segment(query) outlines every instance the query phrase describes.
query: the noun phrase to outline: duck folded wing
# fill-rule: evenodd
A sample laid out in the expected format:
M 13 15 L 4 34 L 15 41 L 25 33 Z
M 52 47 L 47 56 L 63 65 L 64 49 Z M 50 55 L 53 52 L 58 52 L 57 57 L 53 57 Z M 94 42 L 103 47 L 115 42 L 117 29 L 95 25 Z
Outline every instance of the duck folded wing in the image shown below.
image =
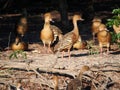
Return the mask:
M 54 51 L 60 51 L 66 49 L 70 49 L 75 41 L 74 37 L 75 39 L 75 34 L 72 32 L 67 33 L 66 35 L 64 35 L 62 40 L 60 40 L 54 48 Z
M 54 36 L 53 44 L 57 39 L 57 38 L 58 36 L 58 39 L 60 34 L 61 36 L 62 32 L 57 26 L 53 25 L 50 26 L 50 27 L 53 32 Z

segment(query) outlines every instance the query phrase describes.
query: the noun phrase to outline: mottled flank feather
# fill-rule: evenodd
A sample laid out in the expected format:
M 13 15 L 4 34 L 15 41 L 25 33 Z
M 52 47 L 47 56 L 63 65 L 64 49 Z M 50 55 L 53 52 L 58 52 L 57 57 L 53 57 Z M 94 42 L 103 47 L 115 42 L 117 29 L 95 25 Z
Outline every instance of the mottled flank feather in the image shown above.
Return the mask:
M 73 31 L 72 31 L 68 33 L 63 36 L 63 40 L 60 40 L 56 46 L 54 48 L 55 53 L 57 51 L 61 51 L 69 48 L 70 49 L 75 41 L 73 38 L 70 37 L 75 37 L 75 33 L 74 35 Z
M 54 25 L 50 25 L 51 30 L 53 31 L 54 37 L 53 43 L 56 41 L 60 34 L 62 34 L 62 32 L 58 27 Z

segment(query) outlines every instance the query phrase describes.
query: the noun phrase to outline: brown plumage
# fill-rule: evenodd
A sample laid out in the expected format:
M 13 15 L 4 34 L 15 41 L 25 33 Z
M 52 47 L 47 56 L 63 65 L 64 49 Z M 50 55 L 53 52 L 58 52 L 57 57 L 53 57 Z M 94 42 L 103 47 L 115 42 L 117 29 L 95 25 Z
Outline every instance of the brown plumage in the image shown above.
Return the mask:
M 20 19 L 20 23 L 25 24 L 27 24 L 27 18 L 25 17 L 21 17 Z
M 16 37 L 15 42 L 11 44 L 11 49 L 14 50 L 27 50 L 28 48 L 28 44 L 24 42 L 21 41 L 19 37 Z
M 113 25 L 114 32 L 117 34 L 120 33 L 120 24 L 119 26 Z
M 78 78 L 73 79 L 69 84 L 68 82 L 67 89 L 65 90 L 82 90 L 82 79 L 83 73 L 90 70 L 89 66 L 83 66 L 80 71 L 78 76 L 76 77 Z
M 27 31 L 27 18 L 26 17 L 22 17 L 19 22 L 17 26 L 17 33 L 22 36 L 24 36 L 24 35 Z
M 80 36 L 78 40 L 73 46 L 74 49 L 79 49 L 77 50 L 81 49 L 85 49 L 87 45 L 87 43 L 86 42 L 81 40 L 81 38 Z
M 52 17 L 50 13 L 46 13 L 44 16 L 45 21 L 44 26 L 40 33 L 40 38 L 42 41 L 44 45 L 44 49 L 47 43 L 48 47 L 48 52 L 52 52 L 50 48 L 51 44 L 53 44 L 57 39 L 58 36 L 60 39 L 61 34 L 62 36 L 62 31 L 57 27 L 53 25 L 50 24 L 50 21 L 52 21 Z
M 64 54 L 64 50 L 68 50 L 69 56 L 69 60 L 70 58 L 70 50 L 74 43 L 76 43 L 76 41 L 78 41 L 79 36 L 79 32 L 77 24 L 78 19 L 79 20 L 83 20 L 80 15 L 74 15 L 73 18 L 73 23 L 74 27 L 72 31 L 67 33 L 68 34 L 63 35 L 62 39 L 60 40 L 54 48 L 55 53 L 57 51 L 63 51 Z M 63 55 L 62 56 L 63 58 Z
M 101 24 L 99 28 L 99 32 L 97 33 L 97 37 L 99 44 L 101 54 L 103 50 L 104 45 L 105 46 L 107 47 L 107 53 L 109 53 L 109 50 L 111 38 L 110 32 L 108 31 L 107 30 L 106 26 L 103 24 Z
M 95 17 L 92 21 L 92 30 L 93 40 L 95 40 L 95 34 L 97 34 L 99 30 L 98 29 L 98 28 L 100 25 L 102 21 L 100 18 Z

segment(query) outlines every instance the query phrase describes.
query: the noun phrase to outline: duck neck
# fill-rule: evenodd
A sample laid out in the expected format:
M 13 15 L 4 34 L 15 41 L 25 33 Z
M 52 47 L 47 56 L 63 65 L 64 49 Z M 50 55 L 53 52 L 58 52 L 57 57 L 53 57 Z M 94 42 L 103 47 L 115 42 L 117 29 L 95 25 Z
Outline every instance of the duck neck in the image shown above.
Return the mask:
M 50 25 L 50 22 L 45 22 L 44 27 L 45 29 L 49 29 Z
M 15 39 L 17 40 L 15 42 L 17 46 L 19 44 L 19 40 Z
M 74 27 L 73 32 L 78 36 L 79 36 L 79 32 L 77 22 L 76 20 L 73 20 L 73 23 Z

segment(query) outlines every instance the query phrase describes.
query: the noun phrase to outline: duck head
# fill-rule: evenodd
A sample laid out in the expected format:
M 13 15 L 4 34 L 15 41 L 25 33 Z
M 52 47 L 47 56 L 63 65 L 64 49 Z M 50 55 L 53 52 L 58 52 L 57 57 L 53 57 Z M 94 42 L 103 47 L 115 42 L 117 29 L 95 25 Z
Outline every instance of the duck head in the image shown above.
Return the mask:
M 49 22 L 52 21 L 52 17 L 51 13 L 45 13 L 44 16 L 45 22 Z
M 26 17 L 22 17 L 20 20 L 20 23 L 25 24 L 27 24 L 27 18 Z
M 80 16 L 82 15 L 75 14 L 73 17 L 73 21 L 77 21 L 78 20 L 83 21 L 84 19 Z

